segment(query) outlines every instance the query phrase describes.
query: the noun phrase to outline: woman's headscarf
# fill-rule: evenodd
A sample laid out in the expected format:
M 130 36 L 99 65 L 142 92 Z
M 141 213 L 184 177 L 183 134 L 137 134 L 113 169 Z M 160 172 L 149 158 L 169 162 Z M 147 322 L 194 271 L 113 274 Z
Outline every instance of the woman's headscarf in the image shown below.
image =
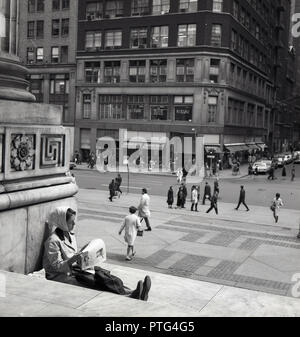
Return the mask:
M 56 209 L 51 212 L 49 218 L 48 222 L 53 231 L 54 230 L 57 228 L 61 229 L 62 231 L 67 232 L 69 231 L 67 224 L 66 218 L 66 214 L 69 207 L 57 207 Z

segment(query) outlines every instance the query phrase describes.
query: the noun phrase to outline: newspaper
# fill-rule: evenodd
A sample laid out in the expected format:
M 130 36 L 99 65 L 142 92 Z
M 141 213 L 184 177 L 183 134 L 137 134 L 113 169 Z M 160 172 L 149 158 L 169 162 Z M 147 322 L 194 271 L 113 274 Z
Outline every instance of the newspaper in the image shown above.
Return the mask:
M 81 270 L 93 269 L 96 266 L 98 266 L 105 261 L 106 261 L 106 249 L 104 241 L 100 239 L 94 239 L 88 244 L 82 248 L 80 252 L 83 253 L 80 258 L 78 262 L 78 265 Z

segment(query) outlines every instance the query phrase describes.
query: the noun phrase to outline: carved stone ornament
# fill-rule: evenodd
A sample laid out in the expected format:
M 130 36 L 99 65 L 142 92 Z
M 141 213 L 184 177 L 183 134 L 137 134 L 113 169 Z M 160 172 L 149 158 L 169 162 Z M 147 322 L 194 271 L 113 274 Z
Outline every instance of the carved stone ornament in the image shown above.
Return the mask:
M 17 171 L 24 171 L 28 169 L 32 168 L 35 151 L 34 149 L 33 136 L 19 135 L 14 135 L 16 136 L 12 139 L 11 146 L 11 168 L 16 170 Z

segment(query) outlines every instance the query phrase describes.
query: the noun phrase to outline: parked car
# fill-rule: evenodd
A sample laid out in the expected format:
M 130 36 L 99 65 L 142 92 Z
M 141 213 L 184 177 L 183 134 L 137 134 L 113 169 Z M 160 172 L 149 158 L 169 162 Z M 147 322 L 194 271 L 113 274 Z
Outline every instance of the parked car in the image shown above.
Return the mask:
M 296 164 L 300 164 L 300 151 L 295 151 L 293 155 L 294 163 Z
M 75 162 L 70 162 L 69 167 L 70 170 L 74 170 L 72 169 L 76 168 L 76 166 Z
M 272 161 L 270 160 L 258 160 L 260 161 L 256 161 L 252 166 L 253 173 L 254 172 L 262 173 L 266 173 L 270 170 L 272 163 Z

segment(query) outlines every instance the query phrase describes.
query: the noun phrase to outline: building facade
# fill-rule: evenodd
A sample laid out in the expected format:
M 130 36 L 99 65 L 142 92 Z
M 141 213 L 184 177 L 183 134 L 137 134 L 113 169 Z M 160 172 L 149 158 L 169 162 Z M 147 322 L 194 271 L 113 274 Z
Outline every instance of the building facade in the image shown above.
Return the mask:
M 75 110 L 76 59 L 77 31 L 77 12 L 78 8 L 76 0 L 24 0 L 20 1 L 19 36 L 19 54 L 22 61 L 28 68 L 30 73 L 28 78 L 30 85 L 30 90 L 35 96 L 37 102 L 56 104 L 62 106 L 63 114 L 63 125 L 69 129 L 71 133 L 72 143 L 71 153 L 73 149 Z
M 280 29 L 275 18 L 289 15 L 290 0 L 263 1 L 259 0 L 235 0 L 231 1 L 215 0 L 169 0 L 87 1 L 79 0 L 76 100 L 75 150 L 81 151 L 83 158 L 96 149 L 96 140 L 103 136 L 111 136 L 118 140 L 120 129 L 126 129 L 130 136 L 141 135 L 145 138 L 165 136 L 171 138 L 177 136 L 182 138 L 203 134 L 206 149 L 223 155 L 236 154 L 243 159 L 253 150 L 262 150 L 267 145 L 273 150 L 276 113 L 274 109 L 277 60 L 278 39 L 276 34 Z

